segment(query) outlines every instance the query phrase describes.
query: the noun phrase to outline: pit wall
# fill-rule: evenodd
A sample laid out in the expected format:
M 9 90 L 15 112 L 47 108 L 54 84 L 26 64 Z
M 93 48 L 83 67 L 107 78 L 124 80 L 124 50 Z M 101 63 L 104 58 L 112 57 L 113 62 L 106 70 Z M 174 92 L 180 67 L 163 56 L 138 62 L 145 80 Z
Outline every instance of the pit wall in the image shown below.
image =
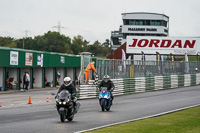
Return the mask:
M 183 87 L 199 85 L 200 83 L 200 73 L 196 73 L 198 74 L 194 74 L 176 75 L 165 76 L 145 77 L 130 78 L 120 79 L 111 79 L 113 82 L 115 86 L 115 88 L 113 92 L 114 96 L 119 95 L 130 94 L 135 93 L 146 92 L 150 91 L 163 90 L 175 88 L 179 88 Z M 78 91 L 77 96 L 79 99 L 94 98 L 98 97 L 99 93 L 96 88 L 96 85 L 92 85 L 93 81 L 88 82 L 91 84 L 87 85 L 80 85 L 80 87 Z
M 4 76 L 3 72 L 3 68 L 0 67 L 0 86 L 2 91 L 3 89 L 2 90 L 3 85 L 3 74 Z

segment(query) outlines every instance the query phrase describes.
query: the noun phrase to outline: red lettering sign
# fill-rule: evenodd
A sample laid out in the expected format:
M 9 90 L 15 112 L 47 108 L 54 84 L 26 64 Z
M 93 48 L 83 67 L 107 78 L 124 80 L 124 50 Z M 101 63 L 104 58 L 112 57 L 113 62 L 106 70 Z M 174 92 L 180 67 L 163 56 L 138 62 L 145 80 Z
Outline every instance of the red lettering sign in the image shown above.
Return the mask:
M 161 40 L 155 39 L 151 39 L 150 42 L 149 47 L 152 47 L 154 44 L 155 47 L 159 47 L 158 44 L 160 41 Z
M 194 43 L 195 45 L 196 40 L 193 40 L 191 44 L 189 40 L 186 40 L 185 45 L 184 43 L 184 48 L 188 48 L 186 47 L 189 46 L 189 48 L 194 48 Z
M 172 41 L 170 40 L 162 40 L 160 47 L 166 48 L 170 47 Z
M 148 44 L 150 42 L 146 39 L 141 39 L 140 41 L 139 39 L 138 46 L 139 47 L 146 47 Z
M 194 46 L 196 42 L 196 40 L 192 40 L 192 42 L 191 42 L 188 40 L 187 40 L 184 42 L 181 41 L 183 40 L 176 40 L 173 44 L 172 40 L 168 40 L 150 39 L 151 40 L 145 39 L 139 39 L 141 40 L 136 39 L 132 39 L 133 41 L 134 42 L 130 45 L 128 46 L 131 47 L 151 47 L 160 48 L 158 47 L 163 48 L 194 48 Z

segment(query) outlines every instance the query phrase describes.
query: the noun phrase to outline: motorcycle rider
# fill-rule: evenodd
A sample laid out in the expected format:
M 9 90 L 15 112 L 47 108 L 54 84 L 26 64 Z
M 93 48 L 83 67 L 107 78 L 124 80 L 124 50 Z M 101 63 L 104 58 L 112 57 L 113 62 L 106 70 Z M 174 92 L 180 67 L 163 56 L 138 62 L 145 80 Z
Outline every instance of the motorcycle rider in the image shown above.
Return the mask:
M 111 95 L 111 101 L 113 101 L 114 97 L 112 93 L 112 91 L 113 91 L 115 87 L 112 81 L 110 80 L 108 75 L 105 75 L 104 78 L 104 80 L 102 80 L 98 87 L 99 87 L 100 92 L 101 90 L 100 91 L 101 87 L 107 87 L 107 88 Z
M 77 101 L 76 94 L 76 89 L 72 82 L 70 77 L 65 77 L 64 80 L 64 82 L 59 89 L 55 98 L 56 98 L 59 93 L 63 90 L 67 90 L 71 95 L 72 101 L 73 101 L 74 109 L 76 106 L 76 99 Z

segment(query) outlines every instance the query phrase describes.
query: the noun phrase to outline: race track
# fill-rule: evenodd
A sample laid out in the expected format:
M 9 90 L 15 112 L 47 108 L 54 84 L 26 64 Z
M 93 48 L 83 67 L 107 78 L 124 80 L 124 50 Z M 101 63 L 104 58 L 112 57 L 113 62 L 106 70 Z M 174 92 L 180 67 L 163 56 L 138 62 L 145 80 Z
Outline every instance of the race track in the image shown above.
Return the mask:
M 192 86 L 194 87 L 189 87 L 158 91 L 127 95 L 114 97 L 114 104 L 109 112 L 102 112 L 100 107 L 98 103 L 98 99 L 94 99 L 80 100 L 81 106 L 79 112 L 75 115 L 74 121 L 70 122 L 61 123 L 57 112 L 53 103 L 46 105 L 33 105 L 26 107 L 4 108 L 0 108 L 0 132 L 3 133 L 40 133 L 52 133 L 56 132 L 63 133 L 71 133 L 89 129 L 110 124 L 125 121 L 139 118 L 153 115 L 177 109 L 194 105 L 200 104 L 200 86 Z

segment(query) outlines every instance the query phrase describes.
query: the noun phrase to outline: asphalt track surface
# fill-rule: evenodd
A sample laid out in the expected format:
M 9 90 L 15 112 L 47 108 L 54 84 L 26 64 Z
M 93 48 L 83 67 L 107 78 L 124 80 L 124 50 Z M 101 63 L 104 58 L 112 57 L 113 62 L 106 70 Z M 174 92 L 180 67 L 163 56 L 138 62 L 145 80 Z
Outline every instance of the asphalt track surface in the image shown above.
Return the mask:
M 161 113 L 186 107 L 195 105 L 200 104 L 200 86 L 195 86 L 191 87 L 188 87 L 166 90 L 150 92 L 120 96 L 116 96 L 114 100 L 114 104 L 109 112 L 102 112 L 100 107 L 98 103 L 98 99 L 94 99 L 80 100 L 81 106 L 79 112 L 75 116 L 74 120 L 71 122 L 66 121 L 65 123 L 60 122 L 59 116 L 55 108 L 55 104 L 41 105 L 36 105 L 8 108 L 0 108 L 0 133 L 57 133 L 55 132 L 64 133 L 71 133 L 89 129 L 110 124 L 139 118 L 153 115 Z

